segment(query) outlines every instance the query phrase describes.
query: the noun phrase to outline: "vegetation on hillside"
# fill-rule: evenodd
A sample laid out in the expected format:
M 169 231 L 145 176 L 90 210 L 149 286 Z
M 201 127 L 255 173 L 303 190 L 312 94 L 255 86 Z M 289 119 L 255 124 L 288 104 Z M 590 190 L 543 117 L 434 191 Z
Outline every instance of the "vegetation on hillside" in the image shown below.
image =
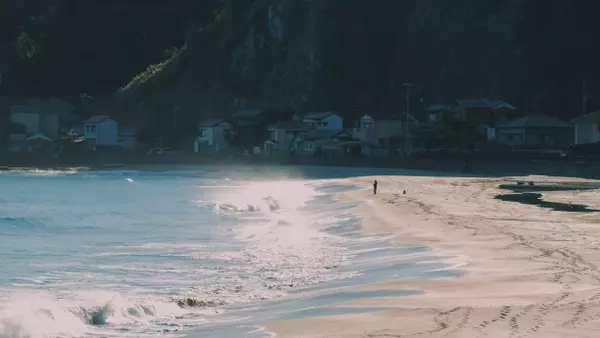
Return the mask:
M 600 62 L 600 31 L 595 29 L 595 16 L 600 4 L 593 0 L 564 1 L 560 0 L 427 0 L 322 0 L 145 0 L 98 1 L 92 0 L 8 0 L 0 2 L 0 42 L 0 70 L 7 71 L 0 92 L 14 96 L 76 96 L 84 92 L 94 97 L 119 92 L 116 108 L 124 118 L 138 119 L 141 115 L 150 128 L 169 129 L 172 134 L 203 117 L 230 113 L 243 102 L 255 108 L 290 106 L 299 111 L 334 109 L 350 119 L 367 110 L 404 111 L 404 82 L 414 82 L 419 90 L 410 94 L 423 97 L 425 103 L 450 103 L 459 98 L 491 97 L 505 100 L 517 106 L 522 113 L 545 113 L 568 119 L 583 112 L 600 108 Z

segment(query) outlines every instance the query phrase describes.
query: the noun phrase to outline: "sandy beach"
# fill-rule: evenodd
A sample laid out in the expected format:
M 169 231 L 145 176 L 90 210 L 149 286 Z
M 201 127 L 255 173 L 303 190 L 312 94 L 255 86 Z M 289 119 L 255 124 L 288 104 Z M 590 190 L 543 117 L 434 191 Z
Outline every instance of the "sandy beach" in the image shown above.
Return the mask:
M 599 183 L 591 180 L 551 177 L 506 177 L 500 178 L 436 177 L 431 174 L 415 172 L 406 176 L 361 177 L 343 181 L 365 187 L 361 190 L 348 193 L 339 198 L 366 201 L 361 207 L 362 225 L 365 233 L 390 233 L 400 246 L 427 245 L 442 257 L 452 257 L 448 262 L 462 273 L 461 277 L 425 281 L 405 280 L 368 286 L 367 290 L 424 290 L 422 295 L 360 300 L 335 305 L 341 307 L 386 307 L 385 311 L 284 321 L 266 324 L 266 329 L 280 337 L 345 337 L 562 337 L 598 337 L 600 329 L 600 213 L 563 212 L 494 199 L 495 195 L 509 193 L 498 185 L 519 180 L 534 181 L 538 185 L 546 183 Z M 543 192 L 543 198 L 548 201 L 583 204 L 600 210 L 600 190 L 575 190 Z M 370 185 L 375 178 L 379 181 L 379 194 L 373 197 Z

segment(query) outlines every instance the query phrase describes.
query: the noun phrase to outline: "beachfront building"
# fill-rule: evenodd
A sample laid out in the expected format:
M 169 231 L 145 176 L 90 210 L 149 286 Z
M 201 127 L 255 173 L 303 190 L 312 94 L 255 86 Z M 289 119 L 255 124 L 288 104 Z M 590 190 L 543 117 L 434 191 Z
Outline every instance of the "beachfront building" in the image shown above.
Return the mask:
M 304 122 L 294 119 L 290 121 L 282 122 L 268 126 L 269 138 L 264 143 L 264 153 L 268 155 L 272 155 L 277 153 L 282 154 L 292 154 L 296 153 L 298 149 L 297 147 L 298 143 L 296 142 L 299 138 L 308 134 L 314 127 Z
M 600 112 L 595 112 L 579 116 L 575 118 L 571 121 L 574 125 L 574 142 L 576 145 L 587 144 L 591 144 L 600 142 L 600 133 L 599 129 L 600 121 Z
M 89 146 L 93 148 L 96 146 L 118 146 L 118 124 L 115 120 L 111 119 L 109 115 L 94 115 L 83 122 L 84 130 L 84 137 Z
M 59 116 L 52 112 L 39 109 L 35 106 L 24 104 L 10 106 L 9 112 L 11 124 L 19 126 L 20 130 L 10 131 L 14 133 L 20 133 L 29 136 L 40 133 L 53 140 L 58 138 L 60 130 Z
M 543 115 L 530 115 L 499 124 L 495 127 L 496 131 L 496 140 L 501 143 L 517 146 L 561 145 L 571 144 L 573 140 L 573 128 L 571 124 L 554 117 Z
M 516 108 L 509 103 L 499 100 L 484 99 L 466 100 L 458 100 L 454 106 L 454 118 L 474 126 L 493 126 L 496 121 L 503 119 L 509 119 L 515 116 L 516 112 Z
M 77 140 L 81 138 L 82 140 L 84 137 L 84 129 L 83 125 L 75 125 L 68 129 L 67 134 L 66 132 L 66 137 L 72 140 Z
M 233 124 L 226 119 L 222 118 L 210 118 L 204 120 L 198 124 L 198 135 L 194 143 L 194 152 L 198 152 L 203 149 L 218 151 L 221 148 L 229 146 L 233 135 Z
M 344 131 L 328 130 L 313 130 L 295 141 L 296 145 L 297 153 L 302 155 L 325 156 L 343 156 L 347 148 L 347 142 L 353 141 L 353 136 L 349 133 Z
M 380 113 L 372 112 L 361 117 L 361 119 L 356 124 L 356 126 L 353 130 L 353 137 L 358 140 L 380 145 L 381 146 L 389 146 L 391 138 L 399 138 L 404 132 L 404 122 L 403 117 L 406 114 Z
M 426 123 L 437 122 L 445 122 L 453 119 L 454 113 L 453 108 L 445 104 L 433 104 L 423 109 L 425 117 L 422 121 Z
M 396 148 L 403 144 L 408 140 L 409 144 L 412 144 L 413 133 L 409 133 L 410 139 L 406 137 L 407 129 L 407 116 L 408 118 L 408 127 L 412 129 L 419 125 L 419 121 L 410 114 L 401 113 L 379 112 L 371 112 L 362 116 L 356 124 L 352 131 L 353 138 L 361 142 L 355 145 L 361 148 L 360 153 L 367 156 L 388 156 L 396 152 Z
M 302 116 L 302 121 L 307 124 L 313 127 L 317 130 L 338 131 L 343 131 L 343 121 L 342 117 L 338 115 L 333 112 L 312 112 Z
M 138 148 L 138 131 L 136 127 L 132 126 L 119 126 L 118 133 L 117 141 L 119 146 L 124 149 L 131 150 Z

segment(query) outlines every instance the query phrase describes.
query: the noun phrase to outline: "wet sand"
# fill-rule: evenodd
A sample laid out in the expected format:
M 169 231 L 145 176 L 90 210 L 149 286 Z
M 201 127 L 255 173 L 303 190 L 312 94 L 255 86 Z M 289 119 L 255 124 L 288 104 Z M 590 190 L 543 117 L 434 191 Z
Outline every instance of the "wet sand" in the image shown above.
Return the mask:
M 423 290 L 424 294 L 364 299 L 337 304 L 341 308 L 364 308 L 381 307 L 383 311 L 288 320 L 266 324 L 267 331 L 275 332 L 278 337 L 342 337 L 346 338 L 365 337 L 597 337 L 600 327 L 600 213 L 562 212 L 536 206 L 498 200 L 495 196 L 508 193 L 498 186 L 521 180 L 542 183 L 598 183 L 598 181 L 558 177 L 456 178 L 425 176 L 380 176 L 356 178 L 342 181 L 366 187 L 362 190 L 347 193 L 339 198 L 366 201 L 360 209 L 365 233 L 390 233 L 401 246 L 429 246 L 442 256 L 453 257 L 448 263 L 463 273 L 461 277 L 422 281 L 404 280 L 370 286 L 362 290 Z M 600 190 L 542 191 L 544 201 L 587 205 L 591 209 L 600 209 Z M 375 178 L 379 181 L 379 194 L 373 197 L 370 185 Z

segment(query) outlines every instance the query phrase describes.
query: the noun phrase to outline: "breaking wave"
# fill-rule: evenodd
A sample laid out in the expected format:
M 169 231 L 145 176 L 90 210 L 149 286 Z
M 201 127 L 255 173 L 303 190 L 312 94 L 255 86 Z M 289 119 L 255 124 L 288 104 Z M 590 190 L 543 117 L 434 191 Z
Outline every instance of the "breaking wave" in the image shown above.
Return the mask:
M 191 315 L 198 316 L 208 316 L 208 312 L 198 312 L 192 315 L 189 308 L 184 308 L 175 301 L 167 303 L 156 300 L 130 300 L 114 294 L 104 294 L 94 295 L 87 299 L 80 299 L 58 298 L 46 294 L 30 292 L 26 294 L 15 294 L 10 299 L 4 300 L 0 306 L 0 338 L 36 338 L 59 337 L 74 337 L 93 334 L 101 334 L 110 330 L 127 327 L 132 336 L 164 331 L 165 325 L 176 328 L 182 325 L 175 322 Z M 135 327 L 142 330 L 136 332 Z

